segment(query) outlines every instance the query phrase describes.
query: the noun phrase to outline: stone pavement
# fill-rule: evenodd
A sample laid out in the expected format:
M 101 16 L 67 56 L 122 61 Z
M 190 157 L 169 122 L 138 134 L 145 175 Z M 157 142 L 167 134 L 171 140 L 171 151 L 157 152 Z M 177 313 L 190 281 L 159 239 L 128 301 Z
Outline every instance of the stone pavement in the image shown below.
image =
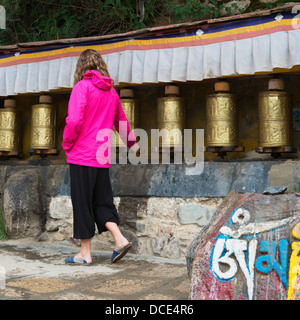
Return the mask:
M 65 258 L 78 253 L 78 247 L 69 243 L 38 242 L 31 239 L 24 239 L 20 240 L 9 240 L 0 242 L 0 300 L 187 300 L 189 296 L 190 284 L 185 261 L 181 260 L 172 260 L 155 257 L 143 256 L 128 253 L 123 259 L 113 265 L 110 261 L 111 252 L 93 251 L 93 264 L 89 266 L 71 266 L 64 263 Z

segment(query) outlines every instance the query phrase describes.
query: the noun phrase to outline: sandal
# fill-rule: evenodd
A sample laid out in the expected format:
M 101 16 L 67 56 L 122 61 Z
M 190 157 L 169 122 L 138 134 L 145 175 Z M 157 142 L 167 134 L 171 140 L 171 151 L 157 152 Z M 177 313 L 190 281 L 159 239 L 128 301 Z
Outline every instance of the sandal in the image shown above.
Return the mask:
M 89 265 L 92 263 L 88 263 L 84 258 L 77 258 L 73 256 L 65 259 L 65 263 L 75 265 Z
M 122 258 L 123 258 L 133 245 L 132 242 L 129 242 L 129 244 L 121 248 L 119 248 L 113 251 L 112 257 L 111 258 L 111 262 L 114 263 L 118 261 Z

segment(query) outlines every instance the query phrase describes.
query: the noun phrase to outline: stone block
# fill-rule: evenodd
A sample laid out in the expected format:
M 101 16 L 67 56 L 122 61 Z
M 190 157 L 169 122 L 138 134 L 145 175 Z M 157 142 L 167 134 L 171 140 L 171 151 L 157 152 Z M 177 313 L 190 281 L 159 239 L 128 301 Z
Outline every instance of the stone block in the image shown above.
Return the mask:
M 152 165 L 151 164 L 134 166 L 122 165 L 115 165 L 110 169 L 112 186 L 116 196 L 128 196 L 134 197 L 138 196 L 161 197 L 224 197 L 232 190 L 236 190 L 239 192 L 253 192 L 262 193 L 264 189 L 268 186 L 268 173 L 272 164 L 277 163 L 276 161 L 268 162 L 247 162 L 243 163 L 239 162 L 205 162 L 203 173 L 196 175 L 188 175 L 186 164 Z
M 139 197 L 119 197 L 118 206 L 117 208 L 120 219 L 121 224 L 122 223 L 127 220 L 133 220 L 143 216 L 145 214 L 147 205 L 147 200 Z
M 139 233 L 144 233 L 146 229 L 146 224 L 142 222 L 138 221 L 136 223 L 136 231 Z
M 246 193 L 262 193 L 264 189 L 268 186 L 268 174 L 269 164 L 262 162 L 257 162 L 253 163 L 240 163 L 240 167 L 232 184 L 231 190 L 235 190 L 239 192 Z
M 46 223 L 45 228 L 47 232 L 53 233 L 51 236 L 52 240 L 57 241 L 61 241 L 65 239 L 72 235 L 73 227 L 73 211 L 71 199 L 69 196 L 58 196 L 51 198 L 48 211 L 49 213 Z
M 207 225 L 215 212 L 216 208 L 209 206 L 198 204 L 180 204 L 179 207 L 178 217 L 178 221 L 182 224 L 197 224 L 202 227 Z
M 72 215 L 73 211 L 73 209 L 71 199 L 69 196 L 56 196 L 51 199 L 49 207 L 49 214 L 51 218 L 55 219 L 64 220 L 64 221 L 70 219 Z
M 5 183 L 6 177 L 7 167 L 5 166 L 0 166 L 0 197 L 2 200 L 3 194 L 3 187 Z
M 43 210 L 40 206 L 39 189 L 39 179 L 38 168 L 34 169 L 28 169 L 17 171 L 11 174 L 4 186 L 3 197 L 3 216 L 8 238 L 13 238 L 34 237 L 40 234 L 42 230 L 42 226 L 44 218 L 43 215 Z
M 136 196 L 147 195 L 148 191 L 150 187 L 151 179 L 152 174 L 155 169 L 152 165 L 120 165 L 116 164 L 110 168 L 110 173 L 111 183 L 115 194 L 125 196 Z
M 151 186 L 148 195 L 170 197 L 191 197 L 195 196 L 210 197 L 219 197 L 226 196 L 230 190 L 233 177 L 235 177 L 237 168 L 237 164 L 233 163 L 211 163 L 205 162 L 204 169 L 202 173 L 198 175 L 190 175 L 186 174 L 186 165 L 161 165 L 155 169 L 151 178 Z
M 69 166 L 67 165 L 59 165 L 55 166 L 49 166 L 41 167 L 41 171 L 40 173 L 41 177 L 44 181 L 45 187 L 45 195 L 52 197 L 60 196 L 61 195 L 70 196 L 70 181 Z
M 55 232 L 59 231 L 59 229 L 60 223 L 57 223 L 57 220 L 52 219 L 48 219 L 45 226 L 46 231 L 51 232 Z
M 295 165 L 294 174 L 294 190 L 292 190 L 299 193 L 300 191 L 300 161 L 297 161 Z
M 151 197 L 153 198 L 149 198 L 147 206 L 147 215 L 150 216 L 158 218 L 166 219 L 169 221 L 175 221 L 176 219 L 176 202 L 174 198 L 160 197 Z
M 287 191 L 287 187 L 285 186 L 280 186 L 276 187 L 269 187 L 265 190 L 264 190 L 263 194 L 267 195 L 271 195 L 282 194 L 286 192 Z
M 294 179 L 294 175 L 296 164 L 296 162 L 292 161 L 285 161 L 287 162 L 272 165 L 269 172 L 269 186 L 272 187 L 283 186 L 287 186 L 287 192 L 294 191 L 295 185 Z
M 160 237 L 155 237 L 150 240 L 151 246 L 154 254 L 159 256 L 164 257 L 171 259 L 178 259 L 180 256 L 180 251 L 178 242 L 177 238 L 173 237 L 168 239 Z

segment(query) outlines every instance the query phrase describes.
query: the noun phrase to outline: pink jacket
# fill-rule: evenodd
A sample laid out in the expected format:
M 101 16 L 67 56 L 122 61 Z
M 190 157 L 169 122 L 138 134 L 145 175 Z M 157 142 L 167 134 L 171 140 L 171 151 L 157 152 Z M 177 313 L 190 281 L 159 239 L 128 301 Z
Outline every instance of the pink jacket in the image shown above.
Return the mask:
M 113 86 L 112 80 L 106 76 L 101 76 L 99 72 L 92 70 L 84 74 L 83 79 L 75 84 L 71 93 L 68 108 L 68 115 L 66 119 L 66 124 L 63 135 L 63 141 L 62 145 L 67 155 L 67 162 L 74 164 L 95 167 L 106 168 L 110 167 L 111 141 L 113 125 L 125 144 L 129 147 L 135 144 L 135 138 L 130 129 L 118 95 Z

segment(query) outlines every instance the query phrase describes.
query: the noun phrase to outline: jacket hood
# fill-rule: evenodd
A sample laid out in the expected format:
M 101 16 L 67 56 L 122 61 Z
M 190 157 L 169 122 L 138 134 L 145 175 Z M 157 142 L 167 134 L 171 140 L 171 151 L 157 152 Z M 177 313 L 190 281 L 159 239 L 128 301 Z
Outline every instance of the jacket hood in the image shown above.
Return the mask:
M 83 79 L 90 80 L 91 80 L 94 85 L 99 89 L 107 91 L 111 89 L 113 85 L 113 82 L 111 78 L 106 76 L 102 76 L 99 72 L 94 70 L 90 70 L 83 75 Z

